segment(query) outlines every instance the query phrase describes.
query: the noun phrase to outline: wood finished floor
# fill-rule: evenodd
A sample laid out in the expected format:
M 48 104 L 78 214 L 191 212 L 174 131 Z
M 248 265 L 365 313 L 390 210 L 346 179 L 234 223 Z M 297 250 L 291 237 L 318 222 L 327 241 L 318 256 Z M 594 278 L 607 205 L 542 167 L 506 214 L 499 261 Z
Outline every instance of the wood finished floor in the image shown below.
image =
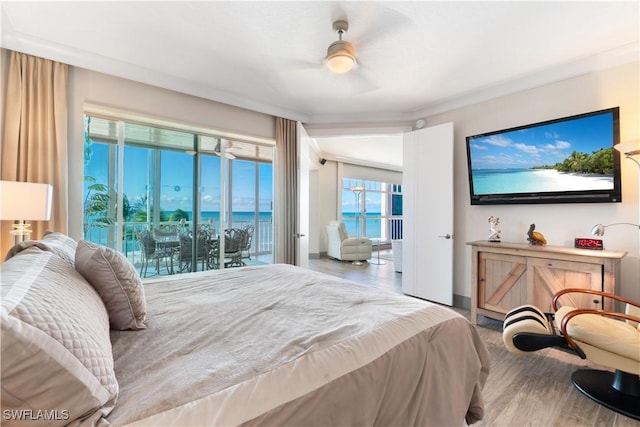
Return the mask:
M 590 400 L 573 387 L 570 377 L 573 372 L 582 367 L 596 367 L 589 362 L 585 361 L 574 355 L 553 349 L 546 349 L 521 356 L 508 352 L 502 343 L 501 323 L 488 318 L 480 317 L 478 330 L 488 348 L 492 358 L 491 371 L 483 392 L 485 403 L 485 418 L 473 426 L 517 427 L 522 426 L 549 427 L 554 426 L 583 426 L 640 427 L 640 422 L 616 413 Z M 392 261 L 381 259 L 384 265 L 366 264 L 360 266 L 325 258 L 310 260 L 308 268 L 373 286 L 401 293 L 402 273 L 395 273 Z M 454 307 L 455 310 L 468 317 L 470 311 Z M 380 254 L 386 258 L 388 256 L 383 250 Z

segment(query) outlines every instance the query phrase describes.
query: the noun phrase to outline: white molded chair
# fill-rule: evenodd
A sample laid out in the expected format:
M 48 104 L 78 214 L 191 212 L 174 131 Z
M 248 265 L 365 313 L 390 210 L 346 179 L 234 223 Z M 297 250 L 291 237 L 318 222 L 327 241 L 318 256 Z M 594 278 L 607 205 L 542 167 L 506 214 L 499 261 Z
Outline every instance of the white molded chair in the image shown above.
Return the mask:
M 363 237 L 359 239 L 355 237 L 349 237 L 343 222 L 335 220 L 330 222 L 326 227 L 328 242 L 328 246 L 327 253 L 328 257 L 334 258 L 339 260 L 360 261 L 370 259 L 372 255 L 372 242 L 370 238 Z

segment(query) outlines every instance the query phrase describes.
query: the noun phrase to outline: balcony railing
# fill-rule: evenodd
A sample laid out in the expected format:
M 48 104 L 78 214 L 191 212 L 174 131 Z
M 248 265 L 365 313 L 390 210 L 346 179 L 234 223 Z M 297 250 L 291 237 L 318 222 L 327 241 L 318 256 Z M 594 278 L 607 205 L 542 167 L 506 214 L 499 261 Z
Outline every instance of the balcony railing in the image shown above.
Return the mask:
M 86 228 L 87 232 L 84 238 L 89 241 L 113 248 L 120 251 L 138 268 L 142 262 L 142 255 L 139 244 L 135 236 L 134 230 L 146 229 L 151 230 L 155 225 L 145 222 L 125 222 L 122 244 L 117 248 L 115 242 L 115 224 L 107 227 L 94 225 L 89 223 Z M 249 254 L 253 256 L 269 254 L 273 253 L 273 243 L 274 239 L 273 230 L 273 223 L 269 220 L 258 221 L 258 227 L 254 231 Z M 172 225 L 176 225 L 187 230 L 191 229 L 191 222 L 188 221 L 183 224 L 179 222 L 160 222 L 158 226 Z M 248 225 L 255 225 L 255 221 L 233 221 L 230 228 L 243 228 Z M 219 230 L 216 226 L 215 234 L 219 234 Z

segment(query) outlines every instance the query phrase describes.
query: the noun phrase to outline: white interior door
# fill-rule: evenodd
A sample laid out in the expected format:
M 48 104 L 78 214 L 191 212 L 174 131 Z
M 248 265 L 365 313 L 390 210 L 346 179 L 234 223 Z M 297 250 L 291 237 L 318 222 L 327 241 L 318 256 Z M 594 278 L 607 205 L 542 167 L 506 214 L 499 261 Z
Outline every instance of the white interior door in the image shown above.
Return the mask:
M 309 154 L 311 140 L 305 129 L 300 122 L 297 122 L 298 147 L 298 198 L 297 219 L 298 227 L 296 235 L 297 240 L 296 251 L 296 265 L 303 267 L 308 267 L 309 247 L 309 182 Z
M 404 293 L 431 301 L 451 306 L 453 302 L 453 135 L 453 122 L 406 133 L 403 140 L 403 211 L 402 288 Z

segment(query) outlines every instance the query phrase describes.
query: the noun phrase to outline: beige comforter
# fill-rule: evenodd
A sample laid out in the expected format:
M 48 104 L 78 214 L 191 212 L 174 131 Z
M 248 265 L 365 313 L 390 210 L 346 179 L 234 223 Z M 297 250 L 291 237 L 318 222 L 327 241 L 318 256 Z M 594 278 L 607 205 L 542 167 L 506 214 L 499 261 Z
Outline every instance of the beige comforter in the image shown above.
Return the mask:
M 147 282 L 145 288 L 148 312 L 147 329 L 139 331 L 112 331 L 112 340 L 116 373 L 120 388 L 118 402 L 107 419 L 113 424 L 160 425 L 282 425 L 293 426 L 368 425 L 393 426 L 416 425 L 461 425 L 478 420 L 483 415 L 482 388 L 489 371 L 489 356 L 473 325 L 451 310 L 410 297 L 389 293 L 327 275 L 287 265 L 271 265 L 191 274 L 160 278 Z

